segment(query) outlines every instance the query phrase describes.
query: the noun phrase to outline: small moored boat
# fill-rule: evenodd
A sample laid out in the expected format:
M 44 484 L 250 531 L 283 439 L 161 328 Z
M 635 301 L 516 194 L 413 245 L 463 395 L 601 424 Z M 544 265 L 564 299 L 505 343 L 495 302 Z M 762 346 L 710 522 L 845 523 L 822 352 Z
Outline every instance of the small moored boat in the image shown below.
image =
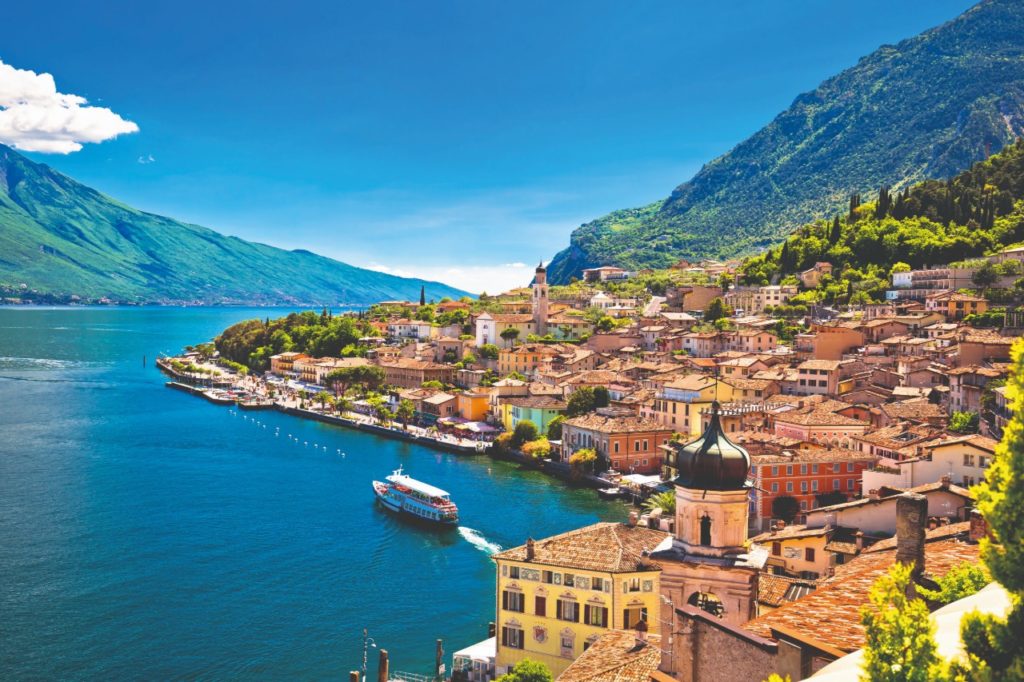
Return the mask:
M 383 481 L 373 481 L 373 487 L 377 500 L 386 508 L 392 511 L 426 521 L 446 525 L 456 525 L 458 521 L 458 510 L 455 504 L 451 501 L 449 493 L 433 486 L 416 480 L 403 473 L 400 467 Z

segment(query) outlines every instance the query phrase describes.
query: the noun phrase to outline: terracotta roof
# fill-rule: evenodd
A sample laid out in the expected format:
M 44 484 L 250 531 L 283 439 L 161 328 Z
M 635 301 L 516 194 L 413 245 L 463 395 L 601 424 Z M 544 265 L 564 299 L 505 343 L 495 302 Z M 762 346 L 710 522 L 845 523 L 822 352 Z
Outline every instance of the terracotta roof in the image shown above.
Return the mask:
M 604 433 L 614 434 L 621 433 L 654 432 L 658 431 L 671 432 L 671 428 L 653 420 L 644 419 L 633 416 L 623 417 L 607 416 L 596 413 L 590 413 L 565 420 L 564 424 L 577 428 Z
M 926 542 L 959 536 L 969 532 L 970 528 L 970 521 L 949 524 L 932 529 L 926 530 L 925 537 Z M 890 550 L 896 548 L 897 539 L 895 536 L 877 542 L 863 551 L 866 552 L 876 552 Z
M 541 409 L 565 410 L 567 406 L 566 402 L 550 396 L 544 395 L 537 395 L 535 396 L 526 396 L 510 397 L 502 401 L 515 407 Z
M 875 462 L 879 456 L 842 448 L 814 448 L 816 449 L 791 450 L 792 456 L 783 453 L 773 454 L 751 454 L 751 465 L 779 464 L 818 463 L 861 461 Z M 782 439 L 778 437 L 772 443 Z M 798 439 L 790 439 L 800 443 Z
M 761 573 L 758 578 L 758 601 L 762 604 L 773 607 L 777 607 L 789 601 L 794 601 L 805 596 L 816 588 L 816 582 L 767 573 Z
M 932 403 L 926 398 L 918 398 L 909 400 L 883 404 L 878 407 L 889 417 L 896 419 L 921 420 L 943 419 L 947 416 L 945 410 L 939 405 Z
M 827 370 L 831 371 L 837 369 L 842 365 L 841 361 L 815 359 L 802 362 L 798 365 L 798 369 L 804 369 Z
M 632 527 L 622 523 L 602 522 L 534 542 L 535 555 L 532 563 L 584 570 L 611 572 L 634 572 L 661 569 L 654 562 L 643 556 L 643 552 L 651 552 L 670 535 L 664 532 L 638 526 Z M 527 548 L 525 544 L 493 555 L 495 560 L 527 561 Z
M 648 635 L 648 644 L 638 645 L 633 631 L 614 630 L 606 633 L 597 640 L 557 678 L 559 682 L 648 682 L 654 676 L 661 662 L 660 639 L 659 635 Z
M 973 496 L 969 490 L 959 486 L 939 481 L 907 489 L 882 487 L 879 498 L 865 497 L 839 504 L 816 508 L 807 512 L 809 514 L 817 514 L 834 510 L 891 502 L 895 504 L 897 496 L 903 492 L 911 492 L 925 494 L 944 489 L 967 500 L 974 500 Z
M 745 623 L 742 628 L 764 637 L 775 637 L 774 631 L 784 630 L 787 635 L 805 638 L 811 642 L 844 652 L 851 652 L 864 646 L 864 630 L 860 620 L 860 608 L 869 602 L 868 593 L 873 584 L 895 562 L 895 550 L 872 552 L 865 552 L 853 560 L 837 568 L 837 574 L 818 586 L 816 590 L 805 597 Z M 940 576 L 964 561 L 977 562 L 979 558 L 979 546 L 954 539 L 944 539 L 925 544 L 925 572 L 933 576 Z
M 924 447 L 931 449 L 961 443 L 967 443 L 979 448 L 993 453 L 999 441 L 979 434 L 972 434 L 952 438 L 929 444 Z

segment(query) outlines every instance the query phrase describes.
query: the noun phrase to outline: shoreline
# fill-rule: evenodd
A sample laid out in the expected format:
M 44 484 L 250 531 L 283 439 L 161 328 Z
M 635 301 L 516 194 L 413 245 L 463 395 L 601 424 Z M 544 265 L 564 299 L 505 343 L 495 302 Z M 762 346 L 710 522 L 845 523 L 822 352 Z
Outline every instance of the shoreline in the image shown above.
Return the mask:
M 164 385 L 204 399 L 216 405 L 235 406 L 242 410 L 269 409 L 295 417 L 310 419 L 383 437 L 421 445 L 434 450 L 464 456 L 486 455 L 492 458 L 519 464 L 521 468 L 538 471 L 558 480 L 570 487 L 583 487 L 597 490 L 607 487 L 610 483 L 589 473 L 573 480 L 570 466 L 560 462 L 530 459 L 520 453 L 495 446 L 493 443 L 477 442 L 472 445 L 464 444 L 338 415 L 331 415 L 313 410 L 283 404 L 276 401 L 252 404 L 234 398 L 217 396 L 211 391 L 224 390 L 225 384 L 205 386 L 195 384 L 193 378 L 175 371 L 163 358 L 158 358 L 155 364 L 160 371 L 173 378 Z

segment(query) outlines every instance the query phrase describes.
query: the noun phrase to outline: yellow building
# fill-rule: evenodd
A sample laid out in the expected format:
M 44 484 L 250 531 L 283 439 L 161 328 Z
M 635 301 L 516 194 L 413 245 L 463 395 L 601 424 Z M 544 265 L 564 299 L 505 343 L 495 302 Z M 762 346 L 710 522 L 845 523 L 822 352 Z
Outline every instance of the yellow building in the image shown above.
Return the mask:
M 553 361 L 562 351 L 561 347 L 546 344 L 534 343 L 527 343 L 511 348 L 504 348 L 499 351 L 498 366 L 498 373 L 504 377 L 513 372 L 517 372 L 525 376 L 529 376 L 536 370 L 544 365 L 550 366 Z
M 646 622 L 650 633 L 659 634 L 660 568 L 645 556 L 670 539 L 669 534 L 648 528 L 606 522 L 596 524 L 510 549 L 492 556 L 497 565 L 497 638 L 496 669 L 499 676 L 524 657 L 544 663 L 556 677 L 602 635 L 611 630 L 630 630 L 642 620 Z
M 708 409 L 715 400 L 723 403 L 734 401 L 734 387 L 725 381 L 721 381 L 711 376 L 699 374 L 691 374 L 664 384 L 653 399 L 640 406 L 640 416 L 646 419 L 650 419 L 671 428 L 687 437 L 695 437 L 701 434 L 703 428 L 701 412 Z

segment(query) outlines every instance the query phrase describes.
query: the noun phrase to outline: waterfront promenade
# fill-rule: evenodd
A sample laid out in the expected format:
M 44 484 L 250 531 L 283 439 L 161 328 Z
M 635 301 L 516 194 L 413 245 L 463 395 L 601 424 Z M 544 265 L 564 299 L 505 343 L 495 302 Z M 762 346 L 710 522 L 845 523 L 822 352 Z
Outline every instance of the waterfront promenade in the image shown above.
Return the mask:
M 168 386 L 201 396 L 216 404 L 237 404 L 243 409 L 275 409 L 288 414 L 373 433 L 385 437 L 413 442 L 439 450 L 467 455 L 482 454 L 490 448 L 490 442 L 456 436 L 418 425 L 384 424 L 373 417 L 352 411 L 338 412 L 319 409 L 309 397 L 303 399 L 299 390 L 282 385 L 271 386 L 263 378 L 237 375 L 217 365 L 198 365 L 208 371 L 219 371 L 220 375 L 190 373 L 182 371 L 173 366 L 170 358 L 158 358 L 157 363 L 158 368 L 172 378 Z

